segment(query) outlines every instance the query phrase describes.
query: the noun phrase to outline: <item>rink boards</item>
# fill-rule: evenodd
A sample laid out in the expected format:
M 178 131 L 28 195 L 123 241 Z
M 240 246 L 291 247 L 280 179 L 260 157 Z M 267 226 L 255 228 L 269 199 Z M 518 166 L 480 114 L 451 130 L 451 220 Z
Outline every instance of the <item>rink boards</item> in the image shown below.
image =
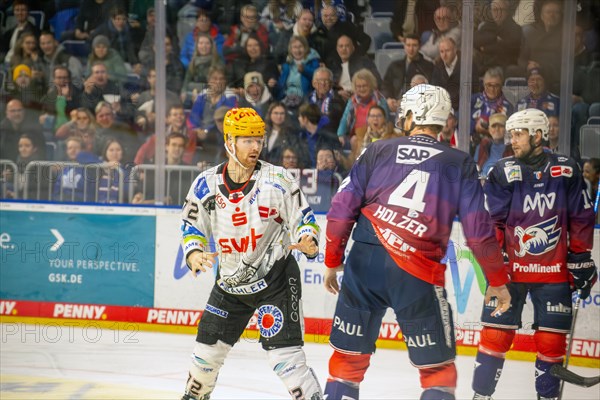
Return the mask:
M 179 241 L 179 210 L 168 208 L 37 204 L 2 202 L 0 206 L 0 322 L 25 321 L 38 324 L 38 335 L 47 335 L 53 324 L 70 324 L 88 329 L 99 327 L 193 333 L 213 283 L 213 271 L 194 278 L 185 265 Z M 473 354 L 479 341 L 479 320 L 485 284 L 481 270 L 465 243 L 460 224 L 455 222 L 447 256 L 446 285 L 449 300 L 453 308 L 459 352 Z M 300 264 L 303 283 L 303 307 L 307 341 L 326 343 L 337 298 L 323 289 L 323 251 L 315 261 L 309 261 L 299 254 L 295 254 Z M 591 295 L 581 307 L 573 347 L 574 364 L 600 367 L 600 290 L 597 284 Z M 532 359 L 534 354 L 531 325 L 533 318 L 532 308 L 528 302 L 523 316 L 524 328 L 519 331 L 511 354 L 513 358 Z M 392 312 L 388 312 L 381 327 L 379 347 L 406 348 Z M 594 259 L 599 265 L 600 231 L 597 226 L 594 233 Z M 249 339 L 257 339 L 256 317 L 250 320 L 246 334 Z M 318 220 L 324 232 L 326 223 L 324 215 L 317 215 Z

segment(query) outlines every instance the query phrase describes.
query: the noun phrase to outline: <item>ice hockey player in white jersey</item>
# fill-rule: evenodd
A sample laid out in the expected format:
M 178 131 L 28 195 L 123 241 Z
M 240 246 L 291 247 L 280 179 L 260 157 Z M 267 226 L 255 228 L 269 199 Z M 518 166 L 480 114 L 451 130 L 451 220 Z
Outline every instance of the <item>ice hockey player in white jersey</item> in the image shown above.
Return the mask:
M 216 280 L 198 326 L 196 343 L 183 399 L 208 399 L 215 386 L 219 371 L 228 353 L 240 337 L 253 314 L 257 310 L 261 345 L 267 352 L 270 365 L 282 381 L 293 399 L 322 400 L 321 388 L 311 368 L 307 366 L 303 347 L 303 318 L 301 306 L 301 280 L 299 267 L 291 251 L 298 250 L 311 259 L 318 255 L 319 228 L 314 215 L 296 181 L 283 168 L 258 160 L 264 144 L 265 125 L 260 116 L 251 108 L 235 108 L 228 111 L 224 119 L 224 138 L 229 160 L 200 174 L 192 184 L 182 210 L 183 246 L 187 264 L 194 275 L 211 267 L 217 267 Z

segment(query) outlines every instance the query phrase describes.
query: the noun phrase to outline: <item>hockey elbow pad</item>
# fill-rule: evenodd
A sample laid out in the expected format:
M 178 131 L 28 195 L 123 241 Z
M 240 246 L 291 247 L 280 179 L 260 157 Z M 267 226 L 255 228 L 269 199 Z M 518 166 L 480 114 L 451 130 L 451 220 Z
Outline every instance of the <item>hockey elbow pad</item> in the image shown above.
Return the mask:
M 590 295 L 591 289 L 597 280 L 597 269 L 589 251 L 582 253 L 569 253 L 567 260 L 567 267 L 573 279 L 573 285 L 575 289 L 581 291 L 580 298 L 585 299 Z

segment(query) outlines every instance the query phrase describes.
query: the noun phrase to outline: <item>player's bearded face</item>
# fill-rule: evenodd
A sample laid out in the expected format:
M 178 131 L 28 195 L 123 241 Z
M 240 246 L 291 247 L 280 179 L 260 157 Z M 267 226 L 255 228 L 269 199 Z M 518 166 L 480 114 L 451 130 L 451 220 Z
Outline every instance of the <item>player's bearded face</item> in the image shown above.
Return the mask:
M 520 159 L 526 157 L 531 153 L 532 149 L 532 138 L 529 134 L 528 129 L 513 129 L 510 133 L 512 147 L 516 157 Z
M 247 167 L 256 165 L 260 154 L 263 148 L 264 142 L 264 137 L 245 137 L 244 136 L 236 138 L 235 145 L 236 155 L 238 159 L 243 165 Z

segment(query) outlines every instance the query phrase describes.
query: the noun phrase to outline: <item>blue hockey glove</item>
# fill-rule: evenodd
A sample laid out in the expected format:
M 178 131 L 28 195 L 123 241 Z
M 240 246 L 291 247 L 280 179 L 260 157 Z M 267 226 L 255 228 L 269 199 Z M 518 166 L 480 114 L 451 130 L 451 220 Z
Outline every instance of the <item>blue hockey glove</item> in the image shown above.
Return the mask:
M 591 252 L 586 252 L 584 253 L 570 253 L 568 256 L 567 263 L 568 269 L 573 279 L 573 283 L 576 290 L 581 290 L 581 299 L 586 299 L 590 294 L 592 286 L 595 284 L 598 276 L 595 264 L 591 257 Z

